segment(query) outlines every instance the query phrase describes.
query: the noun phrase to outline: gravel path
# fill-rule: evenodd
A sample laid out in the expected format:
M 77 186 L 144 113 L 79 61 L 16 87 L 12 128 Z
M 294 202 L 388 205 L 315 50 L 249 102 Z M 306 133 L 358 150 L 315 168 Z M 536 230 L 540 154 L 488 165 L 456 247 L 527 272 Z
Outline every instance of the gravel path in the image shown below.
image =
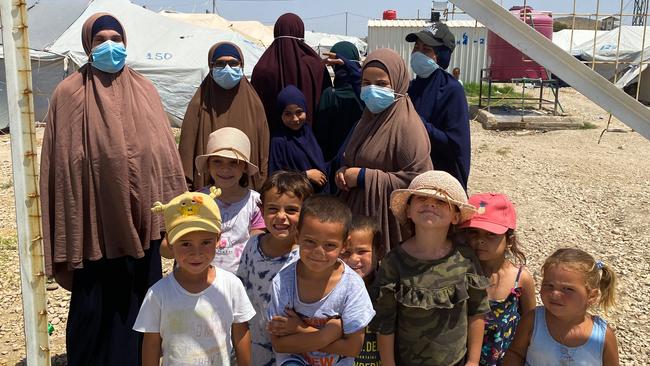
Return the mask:
M 484 131 L 477 122 L 472 122 L 473 162 L 469 185 L 471 192 L 492 191 L 507 193 L 516 204 L 518 211 L 519 236 L 532 273 L 540 281 L 540 267 L 544 259 L 557 248 L 571 246 L 582 248 L 602 260 L 612 264 L 620 279 L 618 291 L 619 307 L 605 317 L 615 327 L 620 346 L 621 365 L 647 365 L 650 358 L 650 322 L 647 317 L 650 310 L 650 224 L 648 218 L 650 211 L 650 143 L 634 132 L 605 134 L 601 143 L 597 144 L 599 135 L 607 120 L 607 113 L 572 89 L 563 89 L 560 99 L 568 112 L 596 125 L 596 129 L 568 131 L 538 132 L 527 131 L 507 132 Z M 0 275 L 0 365 L 17 365 L 25 357 L 18 261 L 16 247 L 14 206 L 8 136 L 0 136 L 0 205 L 5 208 L 0 212 L 0 263 L 4 271 Z M 64 334 L 69 294 L 61 289 L 48 292 L 50 319 L 56 329 L 51 339 L 52 356 L 57 355 L 53 364 L 64 365 L 65 342 Z M 611 127 L 630 130 L 614 119 Z

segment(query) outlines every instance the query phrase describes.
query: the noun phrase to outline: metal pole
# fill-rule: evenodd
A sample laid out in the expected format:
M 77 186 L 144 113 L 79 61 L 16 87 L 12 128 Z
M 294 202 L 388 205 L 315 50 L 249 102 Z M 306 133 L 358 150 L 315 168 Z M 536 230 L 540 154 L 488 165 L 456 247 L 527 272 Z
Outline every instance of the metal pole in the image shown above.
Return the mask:
M 345 15 L 345 34 L 347 37 L 348 33 L 348 13 L 346 10 Z
M 575 16 L 576 8 L 576 0 L 573 0 L 573 6 L 572 25 L 571 30 L 570 37 L 569 54 L 572 54 L 573 40 L 574 33 L 575 27 L 576 14 Z
M 25 0 L 0 0 L 0 16 L 2 23 L 2 33 L 7 90 L 7 97 L 11 137 L 12 164 L 16 213 L 22 296 L 27 362 L 31 366 L 50 366 L 50 357 L 47 322 L 46 277 L 44 273 L 44 264 L 39 193 L 38 186 L 37 150 L 36 144 L 31 69 L 27 25 L 27 9 Z
M 646 12 L 643 15 L 643 22 L 644 26 L 643 27 L 642 46 L 640 54 L 639 72 L 638 77 L 637 83 L 636 94 L 635 98 L 638 102 L 641 87 L 643 68 L 643 60 L 645 48 L 646 35 L 647 31 L 647 26 L 645 26 L 647 23 L 647 19 L 648 15 L 647 10 L 647 3 L 645 9 Z
M 216 14 L 216 0 L 213 0 L 212 3 L 212 13 L 215 14 Z
M 650 110 L 619 89 L 614 85 L 551 42 L 545 37 L 510 14 L 496 3 L 491 1 L 459 0 L 450 0 L 455 4 L 499 36 L 543 66 L 549 69 L 560 78 L 605 110 L 607 113 L 611 113 L 642 136 L 650 140 Z
M 594 29 L 594 39 L 592 51 L 592 58 L 591 69 L 594 70 L 595 68 L 596 53 L 595 51 L 596 47 L 596 43 L 598 26 L 599 10 L 599 6 L 600 0 L 597 0 L 596 7 L 596 15 Z

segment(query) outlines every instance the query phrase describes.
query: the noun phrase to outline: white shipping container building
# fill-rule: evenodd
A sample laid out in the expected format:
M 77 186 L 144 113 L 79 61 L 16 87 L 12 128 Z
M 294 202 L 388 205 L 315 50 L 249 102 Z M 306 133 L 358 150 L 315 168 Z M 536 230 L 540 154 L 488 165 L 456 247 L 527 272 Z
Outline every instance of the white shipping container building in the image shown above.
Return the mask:
M 465 83 L 472 82 L 479 83 L 481 70 L 487 67 L 487 30 L 482 24 L 472 20 L 451 20 L 444 22 L 455 36 L 456 46 L 447 72 L 451 72 L 455 66 L 461 69 L 461 80 Z M 414 44 L 405 41 L 406 35 L 420 30 L 432 24 L 427 20 L 417 20 L 398 19 L 394 20 L 368 20 L 368 52 L 381 48 L 391 48 L 401 55 L 408 65 L 410 61 L 410 55 Z M 411 76 L 415 76 L 409 66 Z

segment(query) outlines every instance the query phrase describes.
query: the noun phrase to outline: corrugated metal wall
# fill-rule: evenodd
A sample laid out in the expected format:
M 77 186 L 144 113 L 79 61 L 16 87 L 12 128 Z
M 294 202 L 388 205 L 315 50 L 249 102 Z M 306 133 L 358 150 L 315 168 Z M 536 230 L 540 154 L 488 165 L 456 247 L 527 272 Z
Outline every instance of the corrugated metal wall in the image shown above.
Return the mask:
M 487 29 L 481 24 L 474 21 L 464 20 L 453 20 L 446 23 L 456 38 L 456 47 L 452 55 L 450 65 L 447 71 L 451 72 L 454 67 L 459 67 L 461 71 L 461 79 L 464 83 L 471 82 L 479 83 L 481 69 L 487 67 L 487 58 L 486 54 L 487 44 Z M 401 54 L 408 66 L 413 45 L 405 41 L 406 35 L 420 30 L 431 24 L 424 20 L 368 20 L 368 52 L 381 48 L 390 48 Z

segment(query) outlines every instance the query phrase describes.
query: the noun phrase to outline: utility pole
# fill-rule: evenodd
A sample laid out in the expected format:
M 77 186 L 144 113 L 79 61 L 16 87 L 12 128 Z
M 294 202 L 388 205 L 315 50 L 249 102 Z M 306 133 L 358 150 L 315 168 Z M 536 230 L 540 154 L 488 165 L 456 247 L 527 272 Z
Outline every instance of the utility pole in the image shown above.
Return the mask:
M 634 0 L 634 9 L 633 11 L 634 15 L 632 19 L 632 26 L 644 26 L 645 24 L 647 14 L 648 10 L 648 0 Z
M 346 10 L 345 15 L 345 34 L 347 37 L 348 33 L 348 13 Z
M 215 14 L 216 14 L 216 0 L 212 0 L 212 13 Z
M 0 10 L 6 79 L 7 101 L 11 139 L 11 152 L 18 240 L 18 245 L 26 354 L 26 364 L 32 366 L 49 366 L 51 362 L 49 346 L 46 289 L 46 277 L 44 271 L 44 258 L 38 176 L 37 152 L 31 66 L 27 25 L 27 8 L 25 0 L 0 0 Z

